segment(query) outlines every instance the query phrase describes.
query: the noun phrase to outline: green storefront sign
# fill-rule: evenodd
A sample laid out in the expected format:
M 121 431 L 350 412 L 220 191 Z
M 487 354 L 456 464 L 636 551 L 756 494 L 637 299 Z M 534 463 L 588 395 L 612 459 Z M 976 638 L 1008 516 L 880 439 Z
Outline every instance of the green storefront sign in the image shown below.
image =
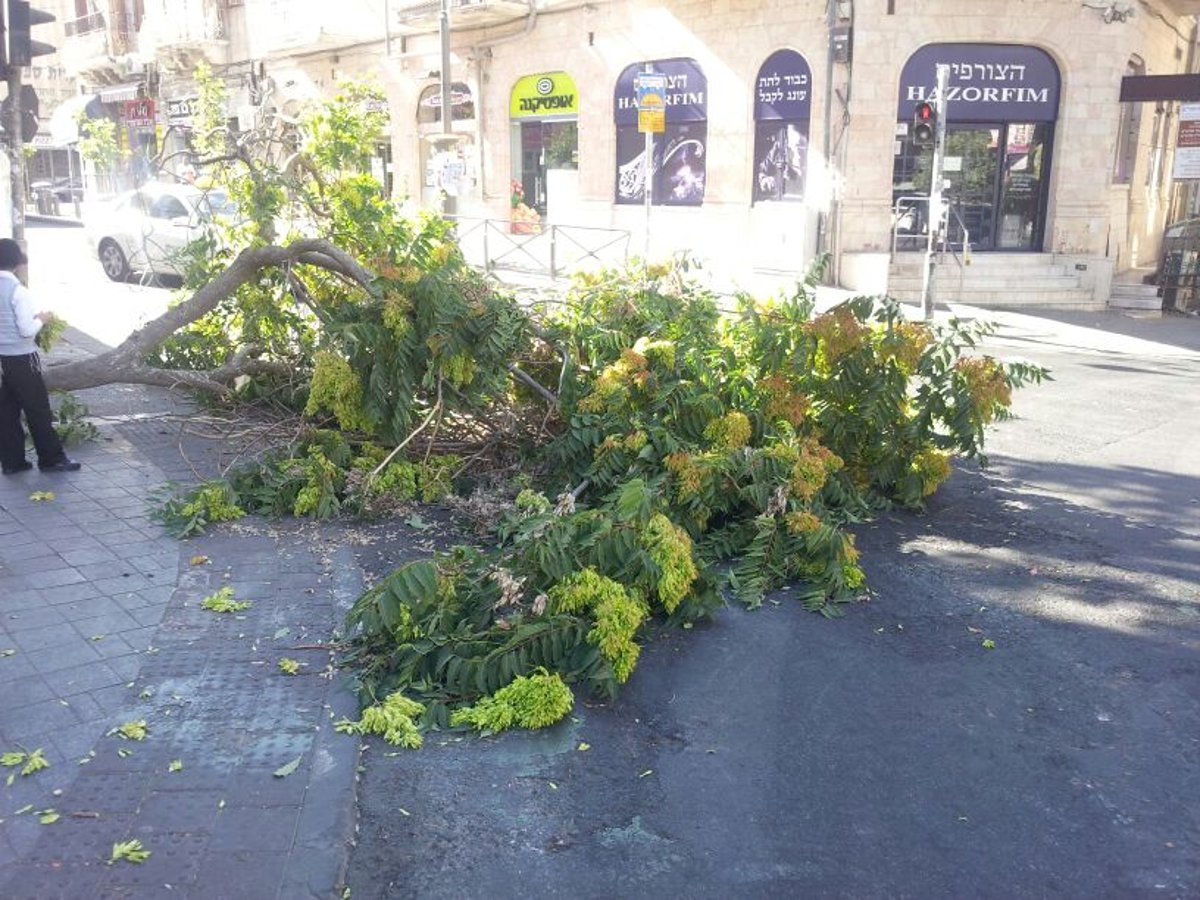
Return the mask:
M 531 118 L 543 118 L 578 115 L 578 94 L 573 79 L 566 72 L 553 72 L 525 76 L 519 79 L 513 88 L 510 101 L 510 117 L 514 119 Z

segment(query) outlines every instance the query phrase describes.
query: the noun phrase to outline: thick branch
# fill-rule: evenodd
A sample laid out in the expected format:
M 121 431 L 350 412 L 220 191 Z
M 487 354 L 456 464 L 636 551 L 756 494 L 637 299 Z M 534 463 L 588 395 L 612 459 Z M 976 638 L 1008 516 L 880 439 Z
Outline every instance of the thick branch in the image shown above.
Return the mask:
M 370 292 L 372 275 L 350 256 L 325 239 L 298 239 L 285 247 L 271 245 L 243 250 L 228 268 L 198 290 L 192 297 L 173 307 L 132 334 L 116 347 L 86 360 L 47 366 L 45 375 L 48 388 L 55 390 L 74 390 L 117 382 L 182 385 L 213 391 L 226 389 L 212 376 L 218 374 L 223 381 L 250 372 L 248 366 L 263 367 L 262 360 L 243 359 L 233 375 L 227 368 L 233 361 L 211 373 L 157 370 L 145 365 L 142 361 L 178 330 L 203 317 L 265 269 L 300 261 L 348 276 Z

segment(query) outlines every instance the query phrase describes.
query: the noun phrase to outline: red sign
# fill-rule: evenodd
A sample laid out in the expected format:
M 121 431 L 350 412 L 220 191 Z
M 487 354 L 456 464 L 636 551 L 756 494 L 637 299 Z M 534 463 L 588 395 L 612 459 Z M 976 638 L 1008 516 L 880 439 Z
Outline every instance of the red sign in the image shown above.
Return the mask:
M 148 98 L 139 98 L 134 100 L 127 101 L 124 106 L 123 121 L 127 126 L 140 127 L 154 127 L 156 123 L 156 114 L 155 101 Z

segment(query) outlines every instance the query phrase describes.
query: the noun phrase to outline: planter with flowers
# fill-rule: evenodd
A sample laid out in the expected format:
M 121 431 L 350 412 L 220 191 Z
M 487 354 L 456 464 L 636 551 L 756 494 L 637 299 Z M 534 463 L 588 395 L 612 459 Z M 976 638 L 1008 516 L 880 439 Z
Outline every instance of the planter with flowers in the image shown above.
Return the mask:
M 539 214 L 532 208 L 525 204 L 523 185 L 515 179 L 510 183 L 510 232 L 516 234 L 537 234 L 541 231 Z

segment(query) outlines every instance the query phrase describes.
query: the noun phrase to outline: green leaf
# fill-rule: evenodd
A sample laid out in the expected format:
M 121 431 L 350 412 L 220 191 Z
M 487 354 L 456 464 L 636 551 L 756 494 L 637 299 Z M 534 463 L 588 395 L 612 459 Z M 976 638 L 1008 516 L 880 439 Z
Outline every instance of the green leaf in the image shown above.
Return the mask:
M 294 773 L 298 768 L 302 760 L 303 756 L 299 756 L 282 766 L 273 772 L 273 776 L 280 778 L 286 777 Z
M 145 849 L 139 839 L 114 843 L 108 865 L 111 865 L 118 861 L 125 861 L 131 863 L 140 864 L 150 857 L 151 851 Z

